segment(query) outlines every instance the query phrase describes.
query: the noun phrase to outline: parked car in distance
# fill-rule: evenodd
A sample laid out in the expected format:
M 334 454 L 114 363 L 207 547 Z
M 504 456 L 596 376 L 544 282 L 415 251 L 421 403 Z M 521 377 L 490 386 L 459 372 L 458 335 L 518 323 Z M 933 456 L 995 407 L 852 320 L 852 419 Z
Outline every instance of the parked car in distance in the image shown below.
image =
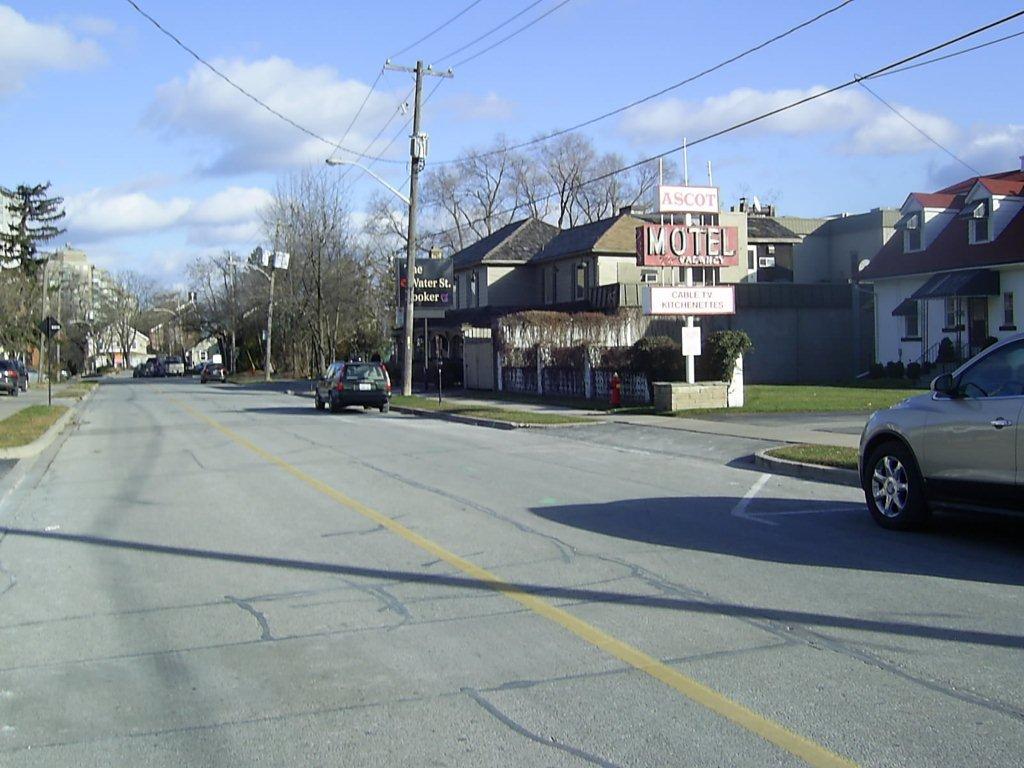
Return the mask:
M 926 524 L 932 509 L 942 507 L 972 511 L 1024 512 L 1024 431 L 1019 425 L 1024 413 L 1024 334 L 1017 334 L 986 349 L 952 373 L 941 374 L 932 383 L 930 393 L 915 396 L 871 416 L 861 437 L 859 460 L 861 481 L 869 511 L 877 524 L 890 529 L 912 529 Z
M 0 391 L 3 391 L 12 396 L 18 396 L 20 389 L 19 381 L 20 377 L 15 362 L 11 360 L 3 359 L 0 362 Z
M 19 376 L 19 387 L 22 392 L 28 391 L 29 385 L 29 376 L 27 368 L 24 362 L 17 359 L 13 361 L 18 372 Z
M 348 406 L 376 407 L 383 413 L 388 412 L 390 407 L 391 383 L 386 368 L 379 362 L 339 362 L 332 364 L 315 383 L 314 404 L 319 411 L 329 407 L 332 412 L 337 412 Z
M 164 362 L 165 370 L 167 376 L 184 376 L 185 370 L 183 359 L 179 357 L 167 357 Z
M 200 377 L 200 383 L 205 383 L 209 381 L 213 381 L 226 382 L 226 370 L 224 366 L 218 363 L 209 363 L 204 367 Z

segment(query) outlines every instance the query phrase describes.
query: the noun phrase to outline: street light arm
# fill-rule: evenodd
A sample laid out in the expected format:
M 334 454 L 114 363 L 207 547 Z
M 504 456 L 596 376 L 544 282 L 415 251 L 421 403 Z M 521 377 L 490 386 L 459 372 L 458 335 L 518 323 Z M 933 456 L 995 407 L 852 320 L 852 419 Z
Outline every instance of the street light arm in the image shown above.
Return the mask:
M 370 176 L 386 188 L 402 201 L 408 207 L 410 203 L 409 198 L 404 195 L 397 189 L 381 177 L 368 167 L 357 162 L 349 160 L 345 160 L 337 158 L 327 158 L 326 163 L 333 166 L 345 165 L 354 166 Z

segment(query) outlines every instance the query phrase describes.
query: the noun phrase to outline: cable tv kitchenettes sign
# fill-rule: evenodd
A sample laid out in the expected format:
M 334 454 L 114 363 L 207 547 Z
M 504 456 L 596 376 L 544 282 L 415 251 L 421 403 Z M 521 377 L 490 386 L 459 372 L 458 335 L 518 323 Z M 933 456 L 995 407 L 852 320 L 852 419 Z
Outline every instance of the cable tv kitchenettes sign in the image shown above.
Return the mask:
M 738 226 L 663 224 L 645 224 L 636 228 L 637 262 L 639 266 L 672 267 L 716 267 L 738 265 Z
M 694 316 L 727 315 L 735 314 L 735 292 L 733 286 L 645 286 L 643 294 L 643 311 L 645 315 L 673 315 Z

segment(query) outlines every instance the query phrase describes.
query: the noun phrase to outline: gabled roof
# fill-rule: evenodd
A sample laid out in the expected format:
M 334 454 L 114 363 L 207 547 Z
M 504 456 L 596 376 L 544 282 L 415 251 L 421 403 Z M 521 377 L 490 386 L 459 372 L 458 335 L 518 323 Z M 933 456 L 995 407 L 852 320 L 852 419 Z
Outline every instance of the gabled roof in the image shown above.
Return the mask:
M 978 182 L 987 189 L 991 194 L 1002 196 L 1020 196 L 1024 190 L 1024 180 L 999 179 L 983 178 Z
M 780 242 L 798 243 L 802 240 L 797 234 L 773 217 L 767 216 L 748 216 L 747 221 L 748 242 Z
M 1013 181 L 1024 182 L 1024 169 L 1004 172 L 974 177 L 969 178 L 938 191 L 941 193 L 951 193 L 955 194 L 968 192 L 978 181 L 990 182 L 1009 181 Z
M 971 245 L 968 239 L 968 219 L 958 218 L 948 224 L 931 244 L 924 251 L 903 253 L 903 238 L 898 234 L 890 239 L 859 275 L 862 280 L 918 274 L 924 274 L 959 269 L 1017 263 L 1024 263 L 1024 211 L 1012 219 L 995 241 Z
M 910 195 L 907 202 L 912 199 L 920 204 L 923 208 L 940 208 L 945 209 L 951 207 L 956 199 L 957 195 L 952 193 L 925 193 L 915 192 Z
M 1008 264 L 1024 264 L 1024 209 L 1020 209 L 994 240 L 986 243 L 970 244 L 968 234 L 969 218 L 958 216 L 948 222 L 929 245 L 921 251 L 903 253 L 903 238 L 899 234 L 889 239 L 865 269 L 859 273 L 860 279 L 870 281 L 875 279 L 907 275 L 928 274 L 945 271 Z M 995 194 L 1004 194 L 993 189 L 1013 189 L 1024 190 L 1024 171 L 1011 171 L 963 180 L 934 194 L 914 193 L 911 198 L 954 198 L 953 209 L 964 208 L 967 194 L 979 182 Z
M 510 223 L 453 255 L 453 269 L 463 269 L 482 264 L 520 264 L 528 262 L 559 232 L 558 228 L 545 222 L 532 218 Z
M 594 253 L 630 256 L 635 256 L 636 250 L 635 230 L 643 221 L 629 214 L 620 214 L 609 218 L 563 230 L 548 242 L 542 251 L 533 259 L 531 263 L 543 263 L 573 256 Z

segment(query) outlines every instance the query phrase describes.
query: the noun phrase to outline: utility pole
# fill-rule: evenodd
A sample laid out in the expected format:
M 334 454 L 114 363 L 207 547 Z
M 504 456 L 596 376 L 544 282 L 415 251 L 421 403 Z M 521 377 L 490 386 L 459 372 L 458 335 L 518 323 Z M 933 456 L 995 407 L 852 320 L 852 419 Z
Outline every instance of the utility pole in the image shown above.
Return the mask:
M 450 69 L 443 72 L 433 70 L 430 66 L 424 67 L 422 60 L 417 60 L 415 68 L 392 65 L 389 59 L 385 64 L 385 69 L 396 71 L 415 73 L 415 90 L 413 124 L 410 146 L 411 167 L 408 218 L 406 272 L 407 283 L 406 290 L 406 302 L 404 318 L 404 345 L 402 394 L 408 397 L 412 392 L 414 312 L 415 258 L 416 248 L 416 226 L 419 174 L 425 163 L 427 152 L 427 135 L 420 132 L 421 114 L 422 81 L 425 74 L 440 77 L 451 78 L 455 73 Z M 424 338 L 424 354 L 427 355 L 426 338 Z
M 271 382 L 271 364 L 273 313 L 276 263 L 279 245 L 279 222 L 275 222 L 273 250 L 269 260 L 269 301 L 267 317 L 265 354 L 265 382 Z

